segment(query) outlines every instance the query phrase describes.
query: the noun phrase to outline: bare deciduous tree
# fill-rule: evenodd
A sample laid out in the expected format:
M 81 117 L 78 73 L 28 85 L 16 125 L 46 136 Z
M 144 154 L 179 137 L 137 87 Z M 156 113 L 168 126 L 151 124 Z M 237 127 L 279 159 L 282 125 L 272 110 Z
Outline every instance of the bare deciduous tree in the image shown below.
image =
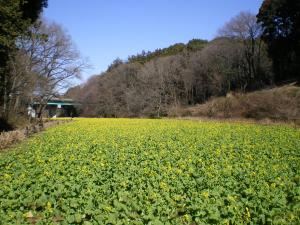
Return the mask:
M 30 62 L 29 58 L 23 51 L 19 50 L 9 54 L 10 59 L 8 63 L 10 73 L 9 75 L 11 80 L 11 84 L 9 92 L 8 106 L 8 111 L 13 111 L 18 114 L 19 113 L 24 113 L 24 109 L 26 109 L 26 105 L 30 100 L 32 96 L 33 89 L 34 87 L 34 83 L 36 79 L 29 69 L 28 66 Z
M 29 58 L 29 69 L 35 76 L 33 99 L 40 104 L 39 106 L 37 114 L 40 119 L 47 103 L 50 99 L 58 95 L 61 91 L 66 89 L 70 84 L 70 79 L 79 78 L 81 71 L 86 67 L 86 63 L 81 59 L 79 54 L 71 41 L 71 39 L 59 25 L 55 23 L 48 23 L 44 21 L 37 21 L 31 28 L 28 36 L 24 36 L 18 40 L 18 45 L 26 54 Z
M 262 57 L 262 48 L 264 48 L 263 43 L 261 39 L 262 31 L 263 31 L 261 25 L 258 23 L 255 15 L 249 12 L 242 12 L 233 18 L 227 23 L 219 30 L 219 36 L 223 37 L 227 37 L 243 43 L 244 54 L 245 64 L 245 73 L 247 73 L 247 77 L 245 84 L 245 88 L 250 85 L 250 88 L 257 88 L 257 86 L 261 85 L 260 82 L 264 77 L 270 75 L 263 74 L 261 59 Z

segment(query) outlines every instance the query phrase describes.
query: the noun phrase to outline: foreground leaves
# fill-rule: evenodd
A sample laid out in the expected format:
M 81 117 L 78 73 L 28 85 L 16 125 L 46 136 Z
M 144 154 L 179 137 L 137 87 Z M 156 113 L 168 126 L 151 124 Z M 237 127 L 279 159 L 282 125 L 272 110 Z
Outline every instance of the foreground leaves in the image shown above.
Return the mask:
M 22 145 L 17 149 L 0 155 L 0 224 L 142 224 L 300 224 L 300 130 L 283 126 L 269 126 L 172 120 L 114 119 L 79 119 L 74 122 L 52 128 Z

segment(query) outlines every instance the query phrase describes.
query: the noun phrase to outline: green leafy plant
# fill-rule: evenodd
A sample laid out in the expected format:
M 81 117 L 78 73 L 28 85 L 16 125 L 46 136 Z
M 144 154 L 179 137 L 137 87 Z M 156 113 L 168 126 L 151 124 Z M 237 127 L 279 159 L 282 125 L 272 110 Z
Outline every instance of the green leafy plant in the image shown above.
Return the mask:
M 0 224 L 127 224 L 300 224 L 300 130 L 286 126 L 273 125 L 269 126 L 233 123 L 183 121 L 177 120 L 122 119 L 76 119 L 72 122 L 51 128 L 10 151 L 0 154 Z

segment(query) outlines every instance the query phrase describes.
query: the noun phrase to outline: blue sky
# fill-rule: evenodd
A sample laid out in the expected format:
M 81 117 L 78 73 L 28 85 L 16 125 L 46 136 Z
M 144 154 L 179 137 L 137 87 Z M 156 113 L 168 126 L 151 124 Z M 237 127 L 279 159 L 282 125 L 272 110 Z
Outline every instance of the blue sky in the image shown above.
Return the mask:
M 49 20 L 57 22 L 67 30 L 82 56 L 88 58 L 92 68 L 83 72 L 83 81 L 87 79 L 90 75 L 98 74 L 106 70 L 108 65 L 116 58 L 126 59 L 130 55 L 139 53 L 143 50 L 152 51 L 158 48 L 163 48 L 179 42 L 185 43 L 194 38 L 198 38 L 210 40 L 214 38 L 219 28 L 226 22 L 241 11 L 249 11 L 256 14 L 263 0 L 48 0 L 48 8 L 44 10 L 44 17 Z

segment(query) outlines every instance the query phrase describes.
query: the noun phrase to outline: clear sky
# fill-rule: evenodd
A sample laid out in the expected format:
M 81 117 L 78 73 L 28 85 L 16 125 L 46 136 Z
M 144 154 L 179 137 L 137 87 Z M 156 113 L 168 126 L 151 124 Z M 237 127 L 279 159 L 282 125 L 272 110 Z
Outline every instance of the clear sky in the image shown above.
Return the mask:
M 83 57 L 87 57 L 93 68 L 85 71 L 83 75 L 83 80 L 86 80 L 89 76 L 100 73 L 106 70 L 108 65 L 116 58 L 127 59 L 127 56 L 139 53 L 143 50 L 152 51 L 158 48 L 163 48 L 179 42 L 186 43 L 191 39 L 196 38 L 211 40 L 215 36 L 218 29 L 226 22 L 241 11 L 249 11 L 256 14 L 263 0 L 48 0 L 48 8 L 44 10 L 44 17 L 48 20 L 57 22 L 65 28 L 71 36 L 73 41 L 81 53 Z

